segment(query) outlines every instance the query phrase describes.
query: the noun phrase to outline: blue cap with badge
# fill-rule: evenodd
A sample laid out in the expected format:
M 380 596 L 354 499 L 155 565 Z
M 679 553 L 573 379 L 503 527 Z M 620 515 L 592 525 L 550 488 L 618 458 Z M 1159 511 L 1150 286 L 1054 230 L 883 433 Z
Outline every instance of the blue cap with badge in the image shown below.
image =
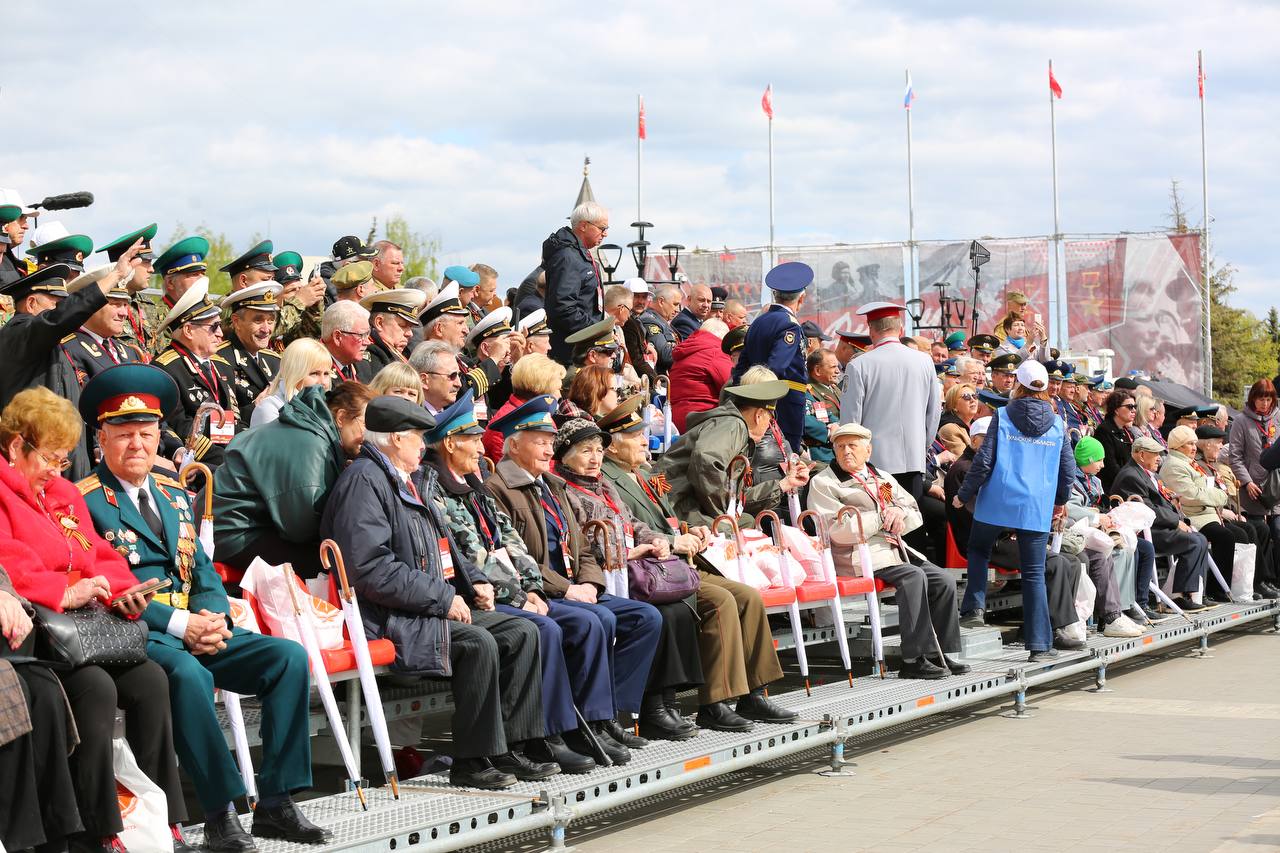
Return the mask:
M 781 293 L 792 293 L 804 290 L 814 280 L 814 271 L 808 264 L 793 261 L 780 264 L 769 271 L 765 278 L 765 284 L 771 290 Z
M 557 429 L 551 413 L 556 410 L 557 403 L 555 398 L 549 395 L 537 395 L 500 418 L 490 422 L 489 426 L 502 434 L 506 438 L 518 432 L 537 431 L 556 433 Z
M 471 388 L 466 388 L 456 401 L 435 415 L 436 425 L 424 434 L 424 441 L 428 444 L 436 444 L 446 437 L 456 435 L 478 435 L 484 433 L 484 428 L 478 422 L 475 416 L 475 403 Z

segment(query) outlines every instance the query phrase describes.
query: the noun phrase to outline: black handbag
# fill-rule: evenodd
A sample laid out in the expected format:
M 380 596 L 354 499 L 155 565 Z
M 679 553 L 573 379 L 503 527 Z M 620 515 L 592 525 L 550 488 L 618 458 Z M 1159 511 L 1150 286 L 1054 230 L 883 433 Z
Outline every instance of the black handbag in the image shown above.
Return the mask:
M 147 625 L 140 620 L 126 620 L 111 613 L 100 600 L 94 599 L 84 607 L 59 613 L 45 606 L 34 604 L 37 630 L 37 653 L 42 659 L 64 663 L 76 668 L 87 665 L 118 666 L 136 665 L 146 661 Z

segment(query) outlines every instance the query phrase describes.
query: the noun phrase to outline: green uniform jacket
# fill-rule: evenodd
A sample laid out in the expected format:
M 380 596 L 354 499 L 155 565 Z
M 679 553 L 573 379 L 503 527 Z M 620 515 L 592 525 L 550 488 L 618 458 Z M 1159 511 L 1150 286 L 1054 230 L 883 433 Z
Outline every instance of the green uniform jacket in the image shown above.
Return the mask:
M 728 464 L 738 454 L 751 458 L 755 448 L 744 421 L 734 403 L 724 403 L 708 411 L 689 414 L 687 421 L 687 430 L 657 464 L 655 474 L 665 478 L 671 489 L 667 498 L 677 518 L 693 526 L 704 525 L 710 527 L 715 517 L 727 512 Z M 744 512 L 754 517 L 757 512 L 778 506 L 782 496 L 778 480 L 752 485 L 745 490 Z M 750 520 L 743 516 L 738 523 L 750 527 Z
M 668 518 L 676 518 L 675 513 L 664 498 L 660 496 L 656 485 L 651 487 L 659 502 L 655 504 L 625 468 L 606 455 L 602 465 L 602 476 L 611 482 L 627 505 L 635 520 L 643 523 L 654 530 L 674 535 L 679 530 L 672 530 Z M 649 472 L 643 469 L 636 474 L 649 480 Z

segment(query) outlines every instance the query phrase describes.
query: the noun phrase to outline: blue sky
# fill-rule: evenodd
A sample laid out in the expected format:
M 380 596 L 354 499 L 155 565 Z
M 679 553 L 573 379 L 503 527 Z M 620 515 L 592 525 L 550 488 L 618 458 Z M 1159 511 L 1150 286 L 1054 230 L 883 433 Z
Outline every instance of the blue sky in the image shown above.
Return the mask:
M 1239 267 L 1237 303 L 1261 313 L 1280 298 L 1270 250 L 1275 238 L 1260 208 L 1280 190 L 1277 163 L 1280 8 L 1271 3 L 1077 2 L 1071 4 L 899 2 L 565 4 L 378 2 L 357 5 L 315 2 L 117 5 L 83 2 L 23 3 L 7 11 L 0 107 L 12 122 L 0 185 L 18 187 L 29 201 L 56 192 L 91 189 L 99 202 L 61 217 L 71 230 L 105 241 L 154 219 L 166 238 L 177 222 L 206 224 L 246 247 L 252 233 L 268 234 L 279 248 L 323 255 L 338 235 L 366 233 L 370 219 L 398 212 L 443 241 L 443 262 L 489 262 L 512 287 L 537 261 L 540 243 L 568 215 L 588 153 L 595 193 L 624 227 L 635 215 L 635 100 L 643 92 L 648 112 L 643 216 L 658 225 L 651 240 L 709 247 L 760 245 L 767 241 L 766 124 L 758 102 L 766 83 L 774 84 L 777 242 L 794 245 L 907 238 L 903 73 L 910 66 L 917 96 L 913 110 L 917 237 L 921 240 L 1046 234 L 1052 230 L 1046 60 L 1052 58 L 1065 95 L 1057 110 L 1062 224 L 1068 234 L 1163 227 L 1171 178 L 1180 180 L 1194 226 L 1200 221 L 1200 146 L 1194 51 L 1206 50 L 1212 225 L 1217 256 Z M 633 239 L 621 226 L 610 239 Z

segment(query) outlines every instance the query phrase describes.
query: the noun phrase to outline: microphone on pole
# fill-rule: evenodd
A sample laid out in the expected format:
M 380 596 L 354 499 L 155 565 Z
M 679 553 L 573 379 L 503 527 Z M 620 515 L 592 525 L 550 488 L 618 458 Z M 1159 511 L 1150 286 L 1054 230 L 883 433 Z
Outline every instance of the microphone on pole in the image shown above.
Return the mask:
M 32 205 L 33 208 L 48 210 L 59 210 L 86 207 L 92 205 L 94 201 L 93 193 L 86 191 L 80 191 L 49 196 L 39 202 Z

